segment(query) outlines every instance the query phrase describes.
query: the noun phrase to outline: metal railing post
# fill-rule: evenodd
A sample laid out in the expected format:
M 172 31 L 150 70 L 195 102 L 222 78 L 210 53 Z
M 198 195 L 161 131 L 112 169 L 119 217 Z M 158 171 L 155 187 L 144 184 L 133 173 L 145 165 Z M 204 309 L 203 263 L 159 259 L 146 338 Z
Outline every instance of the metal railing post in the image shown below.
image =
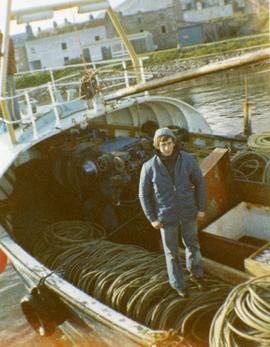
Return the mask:
M 33 138 L 35 139 L 39 138 L 38 137 L 36 125 L 35 118 L 33 114 L 32 107 L 28 93 L 25 91 L 24 93 L 27 105 L 28 112 L 30 116 L 33 130 Z
M 243 127 L 244 127 L 243 131 L 244 135 L 249 136 L 250 136 L 252 132 L 251 121 L 251 117 L 250 106 L 251 106 L 248 100 L 248 81 L 246 76 L 244 80 L 245 99 L 243 105 L 244 118 L 243 123 Z
M 122 61 L 123 71 L 124 69 L 124 75 L 125 83 L 126 87 L 129 87 L 130 86 L 129 81 L 128 72 L 126 68 L 126 62 L 124 61 Z
M 145 83 L 146 81 L 144 71 L 143 62 L 142 58 L 139 58 L 139 67 L 141 78 L 141 83 Z
M 51 82 L 54 89 L 55 89 L 55 81 L 54 77 L 53 70 L 50 69 L 49 71 L 51 79 Z
M 56 103 L 52 87 L 51 83 L 49 81 L 48 86 L 48 88 L 49 92 L 52 102 L 54 112 L 56 121 L 56 126 L 57 128 L 61 128 L 61 125 L 60 118 Z
M 145 83 L 146 81 L 145 75 L 144 71 L 143 60 L 142 58 L 139 58 L 139 67 L 140 71 L 141 79 L 142 82 L 140 83 Z M 146 91 L 144 92 L 145 96 L 149 95 L 149 93 L 150 92 Z
M 97 74 L 96 72 L 95 77 L 97 83 L 97 87 L 101 86 L 100 85 L 100 80 L 98 76 L 98 72 Z M 93 61 L 92 63 L 92 67 L 95 72 L 96 70 L 96 65 Z

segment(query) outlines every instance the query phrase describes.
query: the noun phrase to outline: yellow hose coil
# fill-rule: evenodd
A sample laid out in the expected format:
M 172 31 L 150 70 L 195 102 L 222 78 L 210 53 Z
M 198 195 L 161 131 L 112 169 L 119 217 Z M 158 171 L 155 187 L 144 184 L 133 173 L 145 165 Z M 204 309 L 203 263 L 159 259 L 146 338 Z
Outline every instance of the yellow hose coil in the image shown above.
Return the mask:
M 253 150 L 258 152 L 269 153 L 270 153 L 270 132 L 268 131 L 269 132 L 264 132 L 256 134 L 251 135 L 248 139 L 248 147 Z

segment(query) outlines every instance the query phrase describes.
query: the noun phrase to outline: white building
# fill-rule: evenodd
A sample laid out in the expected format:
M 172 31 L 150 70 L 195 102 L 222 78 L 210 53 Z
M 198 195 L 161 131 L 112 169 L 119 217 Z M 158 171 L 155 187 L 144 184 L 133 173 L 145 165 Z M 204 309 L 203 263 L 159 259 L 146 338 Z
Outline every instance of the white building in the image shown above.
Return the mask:
M 82 55 L 83 47 L 92 45 L 101 40 L 106 38 L 105 26 L 99 26 L 93 28 L 53 35 L 42 38 L 38 38 L 26 41 L 26 48 L 30 70 L 35 69 L 61 66 L 74 59 L 78 59 Z M 92 59 L 93 60 L 98 60 L 99 56 L 94 53 Z
M 30 70 L 31 70 L 61 66 L 80 59 L 82 54 L 86 61 L 97 61 L 125 56 L 127 53 L 125 48 L 119 37 L 107 39 L 106 34 L 105 26 L 99 26 L 97 27 L 55 35 L 47 36 L 43 38 L 37 38 L 26 41 L 26 48 L 29 65 Z M 156 48 L 153 42 L 152 34 L 146 31 L 130 35 L 128 37 L 135 49 L 136 53 L 141 53 L 155 50 Z

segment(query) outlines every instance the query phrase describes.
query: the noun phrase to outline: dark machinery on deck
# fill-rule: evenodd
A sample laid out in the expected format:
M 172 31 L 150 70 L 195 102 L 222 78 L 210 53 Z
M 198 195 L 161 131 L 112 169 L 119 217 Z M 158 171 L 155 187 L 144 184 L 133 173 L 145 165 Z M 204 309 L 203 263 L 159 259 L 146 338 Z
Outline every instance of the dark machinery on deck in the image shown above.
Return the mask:
M 152 145 L 149 139 L 145 138 L 131 137 L 110 137 L 104 132 L 98 129 L 90 129 L 88 128 L 83 130 L 84 134 L 72 130 L 69 135 L 61 138 L 56 138 L 46 149 L 50 159 L 54 176 L 57 182 L 77 195 L 83 204 L 85 219 L 94 222 L 102 223 L 107 230 L 115 229 L 118 225 L 117 209 L 123 202 L 131 204 L 137 204 L 137 184 L 133 184 L 138 181 L 140 170 L 142 163 L 152 155 L 153 149 Z

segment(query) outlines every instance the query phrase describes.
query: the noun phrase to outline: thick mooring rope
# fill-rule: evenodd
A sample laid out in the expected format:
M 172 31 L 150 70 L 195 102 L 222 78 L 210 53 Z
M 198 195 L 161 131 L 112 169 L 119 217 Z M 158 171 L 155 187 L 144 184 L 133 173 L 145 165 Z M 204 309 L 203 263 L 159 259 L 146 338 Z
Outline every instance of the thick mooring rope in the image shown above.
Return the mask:
M 244 346 L 247 347 L 263 347 L 270 346 L 270 275 L 251 280 L 238 286 L 232 291 L 223 305 L 216 314 L 211 326 L 209 342 L 211 347 L 223 347 L 227 346 L 240 347 Z
M 65 278 L 76 286 L 97 299 L 127 316 L 153 329 L 166 330 L 173 329 L 181 335 L 201 342 L 207 339 L 211 318 L 223 302 L 231 288 L 231 285 L 223 284 L 211 277 L 205 277 L 210 290 L 200 292 L 189 279 L 187 271 L 185 275 L 188 286 L 189 297 L 185 299 L 179 297 L 176 292 L 172 290 L 168 282 L 164 256 L 146 250 L 138 246 L 118 244 L 99 239 L 101 235 L 99 228 L 90 228 L 87 222 L 85 227 L 83 222 L 72 222 L 63 222 L 51 226 L 43 231 L 34 250 L 35 255 L 51 269 L 62 270 Z M 197 326 L 206 331 L 204 335 L 197 332 Z
M 269 132 L 264 132 L 251 135 L 248 139 L 248 147 L 257 152 L 266 153 L 270 153 L 270 132 L 268 131 Z
M 231 162 L 235 177 L 242 180 L 249 181 L 254 181 L 269 184 L 270 180 L 270 169 L 269 171 L 270 156 L 264 153 L 255 152 L 251 151 L 243 152 L 237 154 L 232 158 Z

